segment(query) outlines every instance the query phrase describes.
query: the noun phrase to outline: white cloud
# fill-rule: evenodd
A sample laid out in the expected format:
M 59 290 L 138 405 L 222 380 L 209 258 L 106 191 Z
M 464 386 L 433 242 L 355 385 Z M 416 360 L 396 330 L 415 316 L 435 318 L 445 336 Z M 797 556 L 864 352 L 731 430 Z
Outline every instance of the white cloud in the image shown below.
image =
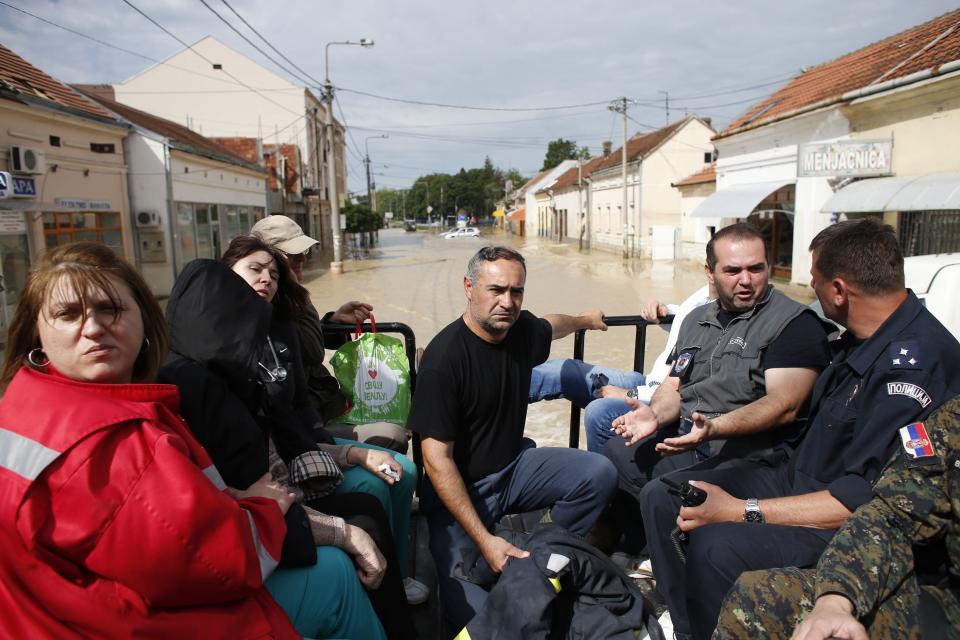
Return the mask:
M 331 47 L 331 75 L 335 85 L 389 96 L 454 104 L 513 107 L 577 104 L 608 100 L 621 95 L 662 102 L 661 89 L 671 92 L 671 117 L 681 116 L 684 108 L 709 116 L 721 127 L 750 105 L 715 106 L 769 94 L 775 86 L 712 98 L 678 99 L 786 78 L 803 67 L 826 61 L 955 8 L 952 0 L 857 0 L 849 2 L 810 0 L 788 4 L 756 0 L 643 2 L 623 0 L 525 0 L 521 2 L 409 0 L 274 1 L 228 0 L 244 17 L 287 56 L 319 81 L 324 75 L 324 42 L 367 37 L 377 41 L 374 49 Z M 557 137 L 572 138 L 598 152 L 601 140 L 618 135 L 620 126 L 602 104 L 579 116 L 564 112 L 493 112 L 440 109 L 376 100 L 343 91 L 338 96 L 361 152 L 366 128 L 392 129 L 390 140 L 377 144 L 375 162 L 451 172 L 480 164 L 487 154 L 500 166 L 513 166 L 529 173 L 539 167 L 548 141 Z M 67 82 L 119 82 L 150 65 L 149 61 L 96 44 L 0 6 L 0 41 L 42 69 Z M 9 0 L 12 4 L 65 26 L 160 60 L 179 50 L 180 45 L 119 0 Z M 130 0 L 187 43 L 211 34 L 271 69 L 276 68 L 211 14 L 198 0 Z M 379 184 L 400 187 L 420 171 L 383 168 Z M 657 125 L 664 123 L 663 109 L 643 106 L 630 112 L 637 121 Z M 265 50 L 266 46 L 244 28 L 220 0 L 206 1 Z M 405 133 L 468 139 L 472 142 L 404 137 Z M 353 175 L 350 184 L 361 185 L 363 176 Z

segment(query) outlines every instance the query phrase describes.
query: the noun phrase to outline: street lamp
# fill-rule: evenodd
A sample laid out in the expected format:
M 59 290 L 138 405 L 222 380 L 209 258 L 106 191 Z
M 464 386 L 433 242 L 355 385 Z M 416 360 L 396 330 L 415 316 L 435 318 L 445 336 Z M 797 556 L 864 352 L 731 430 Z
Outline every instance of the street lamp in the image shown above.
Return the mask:
M 367 48 L 374 47 L 374 41 L 362 37 L 359 42 L 348 41 L 327 43 L 325 47 L 325 67 L 324 100 L 326 105 L 325 124 L 328 152 L 327 156 L 328 162 L 328 188 L 331 200 L 331 227 L 333 239 L 333 260 L 330 267 L 332 273 L 342 273 L 343 269 L 342 258 L 342 239 L 340 223 L 339 200 L 337 189 L 335 143 L 332 112 L 333 108 L 334 93 L 329 71 L 329 47 L 335 45 L 357 45 Z
M 377 136 L 369 136 L 365 138 L 365 158 L 367 185 L 368 205 L 372 211 L 376 212 L 375 192 L 372 186 L 371 178 L 369 148 L 368 144 L 370 139 L 389 139 L 389 134 L 382 134 Z

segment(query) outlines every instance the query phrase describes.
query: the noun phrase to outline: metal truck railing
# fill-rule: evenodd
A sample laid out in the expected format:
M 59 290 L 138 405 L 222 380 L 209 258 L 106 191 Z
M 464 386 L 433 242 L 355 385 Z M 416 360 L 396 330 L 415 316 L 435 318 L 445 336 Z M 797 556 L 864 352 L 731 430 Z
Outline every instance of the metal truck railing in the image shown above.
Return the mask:
M 630 315 L 626 316 L 608 316 L 603 319 L 608 327 L 635 326 L 635 331 L 633 370 L 639 372 L 644 372 L 644 365 L 646 342 L 646 328 L 652 324 L 639 315 Z M 579 448 L 580 425 L 580 417 L 581 409 L 571 402 L 571 411 L 569 431 L 569 448 Z M 584 360 L 586 329 L 575 332 L 573 359 Z M 674 316 L 666 316 L 660 320 L 659 325 L 671 325 Z

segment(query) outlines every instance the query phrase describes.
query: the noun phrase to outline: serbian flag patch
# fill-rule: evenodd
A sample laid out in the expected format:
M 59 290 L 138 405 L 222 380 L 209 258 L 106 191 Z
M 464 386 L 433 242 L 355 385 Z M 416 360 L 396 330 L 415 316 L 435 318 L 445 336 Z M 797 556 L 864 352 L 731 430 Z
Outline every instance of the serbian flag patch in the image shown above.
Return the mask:
M 905 451 L 910 457 L 914 459 L 935 456 L 933 444 L 929 438 L 922 422 L 916 422 L 901 428 L 899 432 Z

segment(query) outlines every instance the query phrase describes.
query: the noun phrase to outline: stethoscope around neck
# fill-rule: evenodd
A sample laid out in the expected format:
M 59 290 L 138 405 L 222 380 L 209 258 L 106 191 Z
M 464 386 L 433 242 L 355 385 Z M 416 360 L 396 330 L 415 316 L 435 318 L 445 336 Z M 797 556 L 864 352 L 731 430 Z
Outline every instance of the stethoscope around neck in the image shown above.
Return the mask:
M 275 366 L 271 369 L 266 366 L 261 362 L 258 362 L 258 366 L 265 371 L 268 376 L 270 382 L 282 382 L 286 380 L 288 373 L 286 369 L 281 366 L 275 349 L 271 339 L 268 335 L 267 339 L 268 345 L 272 354 Z

